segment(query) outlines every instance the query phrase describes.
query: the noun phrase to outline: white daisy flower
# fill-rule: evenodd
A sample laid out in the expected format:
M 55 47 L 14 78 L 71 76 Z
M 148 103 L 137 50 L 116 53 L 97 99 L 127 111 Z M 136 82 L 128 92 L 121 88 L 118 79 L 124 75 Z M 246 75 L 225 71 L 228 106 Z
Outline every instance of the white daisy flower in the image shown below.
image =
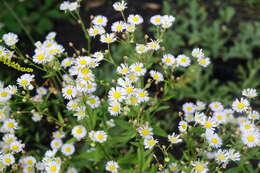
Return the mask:
M 185 121 L 190 122 L 194 121 L 194 114 L 192 113 L 185 113 L 184 116 Z
M 207 140 L 209 144 L 209 146 L 213 147 L 214 148 L 218 148 L 222 145 L 222 141 L 220 137 L 215 133 L 211 130 L 206 130 L 206 131 L 205 135 Z
M 66 87 L 62 89 L 62 93 L 64 98 L 70 100 L 74 98 L 75 96 L 76 98 L 77 91 L 75 87 L 76 86 L 69 85 L 67 86 Z
M 23 157 L 21 160 L 21 163 L 24 165 L 32 166 L 36 164 L 36 161 L 35 157 L 31 156 L 25 156 L 27 157 Z
M 175 22 L 175 17 L 168 15 L 164 15 L 163 17 L 162 15 L 161 27 L 165 29 L 170 28 L 173 24 L 174 20 Z
M 111 31 L 116 32 L 123 32 L 125 30 L 126 26 L 125 22 L 123 21 L 116 21 L 118 22 L 114 22 L 111 27 Z
M 143 44 L 136 44 L 136 45 L 135 49 L 138 54 L 141 54 L 145 53 L 149 50 L 147 46 Z
M 109 33 L 111 34 L 106 33 L 106 34 L 101 35 L 100 41 L 103 43 L 109 44 L 115 42 L 116 41 L 116 37 L 115 33 Z
M 115 87 L 117 88 L 111 88 L 108 93 L 108 97 L 110 101 L 114 101 L 117 102 L 117 101 L 119 102 L 124 100 L 125 98 L 125 94 L 123 88 L 119 87 Z
M 178 66 L 187 67 L 191 64 L 191 62 L 190 58 L 185 55 L 178 55 L 176 59 L 177 63 Z
M 195 167 L 191 170 L 195 173 L 207 173 L 209 170 L 207 166 L 207 162 L 196 161 L 192 163 L 192 166 Z
M 97 25 L 92 26 L 89 30 L 88 28 L 88 32 L 91 37 L 95 37 L 95 36 L 104 34 L 105 33 L 105 29 L 101 26 Z
M 120 64 L 117 68 L 117 73 L 124 75 L 128 74 L 130 70 L 127 64 Z
M 72 133 L 73 137 L 74 137 L 79 140 L 85 137 L 86 135 L 86 130 L 84 126 L 80 125 L 76 126 L 74 126 L 72 130 Z
M 152 137 L 146 138 L 144 139 L 144 143 L 145 149 L 151 149 L 159 142 L 151 136 Z
M 17 35 L 13 33 L 9 32 L 9 33 L 3 35 L 2 39 L 3 39 L 6 45 L 11 46 L 15 45 L 18 41 L 19 40 Z
M 241 100 L 237 99 L 232 103 L 232 106 L 233 110 L 239 113 L 241 113 L 247 111 L 249 107 L 249 101 L 246 99 L 243 98 L 239 99 Z
M 254 131 L 255 129 L 255 125 L 253 124 L 249 121 L 246 121 L 241 124 L 240 125 L 240 129 L 243 133 L 251 131 Z
M 139 102 L 147 102 L 149 99 L 148 92 L 146 90 L 140 89 L 136 89 L 135 93 L 137 94 Z
M 33 114 L 32 119 L 34 122 L 38 122 L 41 121 L 41 120 L 43 116 L 42 114 L 36 112 L 34 113 Z
M 71 143 L 66 143 L 68 144 L 63 144 L 61 150 L 61 151 L 65 156 L 69 156 L 73 154 L 75 152 L 75 148 L 73 144 Z
M 144 138 L 150 138 L 153 134 L 153 129 L 146 124 L 147 125 L 140 126 L 137 130 L 141 137 L 142 136 Z
M 227 163 L 229 159 L 228 154 L 226 150 L 222 150 L 220 149 L 216 152 L 215 153 L 215 157 L 216 161 L 220 164 L 225 163 Z
M 97 15 L 97 17 L 96 15 L 92 21 L 93 24 L 96 25 L 105 27 L 106 26 L 108 21 L 106 17 L 101 15 Z
M 171 135 L 168 135 L 168 139 L 170 143 L 174 144 L 182 142 L 182 140 L 180 136 L 181 135 L 178 135 L 173 132 Z
M 176 173 L 179 171 L 177 163 L 170 163 L 168 167 L 168 168 L 171 172 Z
M 214 112 L 213 115 L 214 120 L 219 124 L 223 124 L 223 123 L 227 122 L 227 120 L 226 113 L 222 111 L 220 112 Z
M 206 104 L 204 102 L 200 101 L 196 101 L 196 109 L 197 111 L 201 111 L 205 109 L 206 108 Z
M 258 120 L 260 117 L 260 116 L 259 112 L 255 111 L 251 111 L 248 115 L 248 118 L 254 120 Z
M 56 161 L 52 161 L 48 163 L 47 164 L 45 168 L 45 169 L 47 172 L 48 173 L 59 173 L 60 171 L 60 163 L 59 165 Z
M 116 11 L 120 11 L 120 12 L 124 11 L 127 7 L 126 5 L 127 5 L 125 1 L 120 1 L 122 2 L 115 2 L 113 5 L 114 10 Z
M 156 26 L 161 25 L 162 21 L 162 16 L 160 15 L 155 15 L 151 17 L 150 20 L 151 23 Z
M 23 144 L 19 141 L 13 141 L 10 145 L 10 150 L 15 153 L 18 153 L 22 151 L 25 145 Z
M 64 69 L 65 68 L 72 66 L 74 63 L 74 59 L 70 57 L 66 57 L 68 58 L 63 59 L 61 63 L 61 65 Z
M 119 168 L 119 166 L 117 162 L 113 161 L 108 161 L 105 166 L 106 171 L 108 171 L 112 173 L 117 173 Z
M 127 32 L 130 32 L 131 33 L 135 31 L 136 29 L 135 25 L 133 24 L 126 24 L 126 28 L 125 28 Z
M 13 133 L 15 129 L 16 130 L 18 127 L 18 123 L 13 119 L 8 119 L 4 121 L 2 126 L 1 129 L 3 132 L 9 132 Z
M 100 105 L 100 101 L 99 97 L 93 95 L 88 98 L 87 103 L 92 109 L 96 108 Z
M 109 102 L 109 106 L 108 109 L 109 113 L 113 116 L 116 116 L 121 113 L 121 107 L 120 103 L 116 102 L 111 102 L 110 104 Z
M 150 50 L 155 50 L 155 51 L 160 49 L 159 41 L 155 40 L 151 40 L 151 41 L 147 43 L 147 48 Z
M 192 51 L 192 56 L 196 58 L 204 58 L 204 54 L 202 49 L 198 48 L 194 48 Z
M 204 128 L 207 130 L 214 130 L 215 126 L 216 128 L 218 124 L 217 122 L 214 118 L 210 117 L 204 117 L 201 121 L 200 123 L 203 127 Z
M 60 138 L 56 138 L 52 140 L 50 144 L 52 149 L 54 150 L 58 150 L 62 145 L 63 144 L 61 139 Z
M 33 89 L 33 87 L 31 83 L 34 79 L 35 76 L 34 75 L 26 74 L 21 75 L 23 76 L 19 76 L 21 77 L 17 79 L 17 81 L 18 85 L 24 88 L 24 89 L 28 88 L 29 89 Z
M 210 59 L 207 57 L 203 58 L 198 58 L 197 60 L 199 65 L 201 65 L 203 67 L 207 67 L 210 63 Z
M 247 88 L 248 89 L 245 89 L 242 91 L 242 95 L 248 98 L 253 98 L 257 97 L 258 94 L 257 93 L 256 89 L 252 88 Z
M 9 89 L 7 88 L 0 88 L 0 102 L 6 102 L 11 99 L 11 93 Z
M 152 70 L 149 72 L 151 77 L 157 82 L 160 82 L 164 80 L 162 73 L 159 72 L 154 70 Z
M 259 132 L 255 130 L 256 131 L 248 131 L 244 133 L 242 133 L 242 142 L 249 147 L 254 147 L 258 145 L 259 145 L 260 139 L 260 134 Z
M 196 107 L 193 103 L 189 102 L 188 102 L 184 104 L 183 104 L 182 108 L 185 113 L 194 113 L 196 111 Z
M 17 138 L 14 134 L 10 133 L 11 134 L 5 134 L 2 139 L 5 143 L 10 144 L 15 141 L 17 140 Z
M 65 137 L 65 133 L 62 131 L 60 130 L 56 130 L 58 131 L 53 132 L 52 136 L 53 134 L 53 138 L 57 138 L 61 139 Z
M 166 65 L 167 66 L 171 66 L 175 65 L 176 61 L 175 57 L 171 54 L 165 54 L 162 59 L 162 63 Z
M 134 73 L 138 76 L 144 76 L 145 72 L 146 74 L 146 69 L 144 67 L 143 63 L 135 63 L 130 66 L 130 71 Z
M 240 153 L 235 151 L 234 149 L 229 149 L 227 152 L 228 158 L 233 161 L 237 161 L 240 160 Z
M 5 155 L 1 155 L 0 158 L 1 163 L 5 165 L 5 166 L 9 166 L 15 163 L 15 159 L 13 155 L 9 154 L 3 154 Z
M 137 14 L 130 14 L 127 19 L 128 23 L 136 25 L 143 23 L 143 19 L 142 16 L 141 16 Z
M 178 127 L 179 131 L 182 132 L 186 132 L 188 127 L 188 123 L 185 121 L 180 121 Z
M 215 112 L 218 111 L 223 111 L 224 107 L 223 106 L 220 102 L 216 101 L 212 102 L 209 104 L 210 109 Z
M 103 131 L 96 131 L 94 135 L 94 138 L 96 142 L 103 143 L 106 141 L 107 141 L 107 134 Z

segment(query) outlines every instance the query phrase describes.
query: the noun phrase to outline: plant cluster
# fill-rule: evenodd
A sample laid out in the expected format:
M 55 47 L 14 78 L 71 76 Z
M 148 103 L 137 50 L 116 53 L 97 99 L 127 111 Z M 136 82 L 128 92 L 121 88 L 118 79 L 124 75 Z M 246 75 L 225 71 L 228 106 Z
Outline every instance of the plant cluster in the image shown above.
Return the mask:
M 252 88 L 243 89 L 240 95 L 235 97 L 231 103 L 224 104 L 221 99 L 212 101 L 190 100 L 184 102 L 179 110 L 174 109 L 170 103 L 175 97 L 176 87 L 185 81 L 188 74 L 206 71 L 212 62 L 203 49 L 194 47 L 190 52 L 177 54 L 173 51 L 163 46 L 165 35 L 175 23 L 175 17 L 170 15 L 155 15 L 150 18 L 150 22 L 156 29 L 156 35 L 150 36 L 138 37 L 138 29 L 144 21 L 143 17 L 138 14 L 124 14 L 128 4 L 124 1 L 113 3 L 113 9 L 122 15 L 122 20 L 114 22 L 108 27 L 108 18 L 102 15 L 97 15 L 92 18 L 89 28 L 84 24 L 79 11 L 81 1 L 63 1 L 59 9 L 70 15 L 81 27 L 88 44 L 85 49 L 77 50 L 71 42 L 69 45 L 75 49 L 74 55 L 69 55 L 63 46 L 55 40 L 56 32 L 50 32 L 43 41 L 38 41 L 34 44 L 35 48 L 33 56 L 25 55 L 18 47 L 19 37 L 13 33 L 5 33 L 2 38 L 3 46 L 0 47 L 0 57 L 10 60 L 16 59 L 43 72 L 43 75 L 30 72 L 22 74 L 16 81 L 11 84 L 0 83 L 0 123 L 1 141 L 0 166 L 1 172 L 37 172 L 56 173 L 60 172 L 73 173 L 81 172 L 144 173 L 192 172 L 196 173 L 217 172 L 255 172 L 259 170 L 258 166 L 253 164 L 259 156 L 260 135 L 259 128 L 259 114 L 253 105 L 258 95 L 256 89 Z M 157 116 L 159 112 L 167 109 L 175 119 L 171 122 L 171 129 L 163 130 Z M 133 49 L 125 52 L 121 59 L 114 60 L 112 44 L 117 44 Z M 116 73 L 111 80 L 98 77 L 98 72 L 103 70 L 104 64 L 109 64 Z M 105 50 L 94 51 L 91 42 L 94 38 L 104 44 Z M 42 126 L 40 134 L 35 131 L 36 126 Z

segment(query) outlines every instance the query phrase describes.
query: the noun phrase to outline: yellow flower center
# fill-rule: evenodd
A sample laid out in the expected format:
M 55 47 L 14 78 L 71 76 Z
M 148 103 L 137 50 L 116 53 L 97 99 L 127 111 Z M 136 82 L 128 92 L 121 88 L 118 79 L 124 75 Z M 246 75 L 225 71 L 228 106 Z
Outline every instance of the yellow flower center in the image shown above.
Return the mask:
M 113 97 L 117 99 L 121 97 L 121 93 L 117 91 L 115 93 L 114 91 Z
M 212 138 L 211 141 L 213 144 L 217 144 L 218 143 L 218 139 L 216 138 Z
M 204 124 L 205 127 L 207 128 L 211 128 L 212 127 L 212 123 L 208 121 L 207 120 Z
M 8 93 L 6 91 L 2 91 L 1 93 L 1 97 L 7 97 Z
M 255 141 L 255 137 L 253 136 L 247 136 L 247 141 L 250 142 L 254 142 Z
M 195 166 L 195 170 L 200 172 L 204 170 L 204 166 L 202 164 L 198 164 Z

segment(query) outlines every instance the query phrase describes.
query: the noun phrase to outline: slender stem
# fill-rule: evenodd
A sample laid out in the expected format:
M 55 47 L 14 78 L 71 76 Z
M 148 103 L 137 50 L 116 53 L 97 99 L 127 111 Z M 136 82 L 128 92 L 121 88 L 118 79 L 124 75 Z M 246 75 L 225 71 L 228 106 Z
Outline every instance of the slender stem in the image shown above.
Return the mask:
M 28 30 L 18 16 L 15 12 L 5 0 L 1 0 L 3 1 L 3 3 L 10 12 L 14 17 L 25 32 L 32 44 L 34 44 L 35 41 L 34 40 L 30 34 Z

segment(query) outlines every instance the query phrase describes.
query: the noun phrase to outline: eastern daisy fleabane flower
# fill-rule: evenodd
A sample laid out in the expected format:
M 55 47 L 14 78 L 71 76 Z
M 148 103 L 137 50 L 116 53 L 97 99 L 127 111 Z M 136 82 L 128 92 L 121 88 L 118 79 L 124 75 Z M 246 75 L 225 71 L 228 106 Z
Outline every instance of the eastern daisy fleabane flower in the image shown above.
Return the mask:
M 3 132 L 8 132 L 13 133 L 18 127 L 18 123 L 13 119 L 8 119 L 4 121 L 2 126 L 1 129 Z
M 58 150 L 62 145 L 63 144 L 61 139 L 60 138 L 56 138 L 52 140 L 50 144 L 52 149 L 54 150 Z
M 228 158 L 233 161 L 237 161 L 240 160 L 240 153 L 235 151 L 234 149 L 229 149 L 227 152 Z
M 70 100 L 74 98 L 75 98 L 76 94 L 77 94 L 77 90 L 76 90 L 75 86 L 69 85 L 67 86 L 62 89 L 62 93 L 64 98 Z
M 0 102 L 6 102 L 11 99 L 11 96 L 10 89 L 6 88 L 0 88 Z
M 150 50 L 155 50 L 155 51 L 160 49 L 160 43 L 159 45 L 160 41 L 156 40 L 151 40 L 151 41 L 147 43 L 147 48 Z
M 116 35 L 113 33 L 109 33 L 111 34 L 107 33 L 102 35 L 101 34 L 100 41 L 103 43 L 109 44 L 112 43 L 116 41 Z
M 143 23 L 143 19 L 142 16 L 141 16 L 138 14 L 130 14 L 127 19 L 128 23 L 136 25 Z
M 0 159 L 1 163 L 5 165 L 5 166 L 9 166 L 15 163 L 15 159 L 13 155 L 11 154 L 3 154 L 5 155 L 0 155 Z
M 68 57 L 66 58 L 61 61 L 61 65 L 63 68 L 67 68 L 73 65 L 74 63 L 74 59 L 70 57 Z
M 242 142 L 249 147 L 257 147 L 255 146 L 259 145 L 260 139 L 260 135 L 259 131 L 255 130 L 253 131 L 249 131 L 242 133 Z
M 110 101 L 119 102 L 125 99 L 125 93 L 123 89 L 124 88 L 118 87 L 114 88 L 111 88 L 108 93 L 108 97 Z
M 124 63 L 121 64 L 118 66 L 116 72 L 117 70 L 117 73 L 124 75 L 128 74 L 130 70 L 128 65 L 126 64 L 122 64 Z
M 84 126 L 80 125 L 76 126 L 74 126 L 71 133 L 72 133 L 72 134 L 75 138 L 79 140 L 85 137 L 86 135 L 86 130 Z
M 138 76 L 144 76 L 144 75 L 146 72 L 146 70 L 143 63 L 135 63 L 130 66 L 130 71 L 134 73 Z
M 209 144 L 209 146 L 213 147 L 214 148 L 219 148 L 222 144 L 222 139 L 218 136 L 219 135 L 215 133 L 211 130 L 206 130 L 205 136 Z
M 210 59 L 207 57 L 203 58 L 198 58 L 197 60 L 199 65 L 201 65 L 203 67 L 207 67 L 210 63 Z
M 171 54 L 165 54 L 162 59 L 163 64 L 167 66 L 172 66 L 176 64 L 176 60 L 174 56 Z
M 160 15 L 155 15 L 151 17 L 150 20 L 151 23 L 156 26 L 161 25 L 162 21 L 162 16 Z
M 149 50 L 148 47 L 144 44 L 136 44 L 136 45 L 135 49 L 138 54 L 141 54 L 145 53 Z
M 247 132 L 256 130 L 255 125 L 249 121 L 246 121 L 240 124 L 240 131 L 244 133 Z
M 61 165 L 55 161 L 50 161 L 52 162 L 48 162 L 45 168 L 45 169 L 47 172 L 48 173 L 59 173 L 60 171 L 60 169 Z
M 61 148 L 61 152 L 66 156 L 70 156 L 71 155 L 75 152 L 75 148 L 73 144 L 71 143 L 66 143 L 68 144 L 63 144 Z
M 140 126 L 137 130 L 140 136 L 142 136 L 144 138 L 148 138 L 152 136 L 153 134 L 153 129 L 152 128 L 147 125 L 149 124 L 145 124 L 145 125 Z
M 123 21 L 116 21 L 118 22 L 114 22 L 111 27 L 111 31 L 116 32 L 123 32 L 125 30 L 126 26 L 125 22 Z
M 179 143 L 183 141 L 182 140 L 180 136 L 181 135 L 178 135 L 173 132 L 171 135 L 168 135 L 168 141 L 173 144 Z
M 99 97 L 93 95 L 88 98 L 87 103 L 92 109 L 96 108 L 100 105 L 100 101 Z
M 260 117 L 260 115 L 258 111 L 252 110 L 254 111 L 249 112 L 248 117 L 250 119 L 254 120 L 258 120 Z
M 214 128 L 218 126 L 218 124 L 216 120 L 214 118 L 210 117 L 203 117 L 201 121 L 200 120 L 200 124 L 203 125 L 201 126 L 207 130 L 214 130 Z
M 220 112 L 214 112 L 213 115 L 214 120 L 219 124 L 221 124 L 227 122 L 227 120 L 226 113 L 222 111 Z
M 208 163 L 207 162 L 197 161 L 193 162 L 192 162 L 191 166 L 192 164 L 193 167 L 192 171 L 195 173 L 207 173 L 209 170 L 208 165 L 207 167 Z
M 139 89 L 141 88 L 137 89 L 136 88 L 135 93 L 136 93 L 138 97 L 138 101 L 141 102 L 147 102 L 149 100 L 149 96 L 147 91 L 143 89 Z
M 191 64 L 191 61 L 189 57 L 185 55 L 178 55 L 176 59 L 176 60 L 178 66 L 187 67 Z
M 198 48 L 194 48 L 192 51 L 192 56 L 196 58 L 204 58 L 204 54 L 202 49 Z
M 229 159 L 228 156 L 227 150 L 222 150 L 220 149 L 216 151 L 214 155 L 215 155 L 215 159 L 219 164 L 226 163 L 227 163 Z
M 253 98 L 257 97 L 258 94 L 257 93 L 256 89 L 252 88 L 249 88 L 242 90 L 242 95 L 248 98 Z
M 24 74 L 17 79 L 17 81 L 18 85 L 24 88 L 25 89 L 29 89 L 29 90 L 33 89 L 33 87 L 31 83 L 34 79 L 35 76 L 27 73 L 28 74 Z
M 206 104 L 204 102 L 200 101 L 196 101 L 196 109 L 197 111 L 201 111 L 205 109 L 206 108 Z
M 221 103 L 218 101 L 213 101 L 215 102 L 211 102 L 209 105 L 210 109 L 215 112 L 218 111 L 222 111 L 224 108 L 222 104 L 223 103 Z
M 15 45 L 18 41 L 19 40 L 17 35 L 13 33 L 9 32 L 9 33 L 4 34 L 2 37 L 3 40 L 6 45 L 11 46 Z
M 105 33 L 105 29 L 101 26 L 97 25 L 96 25 L 92 26 L 92 27 L 88 29 L 88 32 L 91 37 L 95 37 L 95 36 L 104 34 Z
M 94 138 L 96 142 L 103 143 L 106 141 L 107 141 L 107 136 L 108 138 L 107 134 L 103 131 L 96 131 L 94 134 Z
M 170 15 L 164 15 L 162 16 L 161 27 L 165 29 L 170 28 L 173 24 L 175 20 L 175 17 L 174 17 Z
M 184 104 L 183 103 L 182 110 L 186 113 L 194 113 L 196 111 L 196 107 L 194 103 L 188 102 Z
M 182 132 L 186 132 L 188 127 L 188 123 L 185 121 L 180 121 L 178 127 L 179 131 Z
M 115 2 L 113 5 L 114 10 L 116 11 L 120 11 L 120 12 L 124 11 L 127 7 L 127 4 L 124 0 L 120 2 Z
M 151 77 L 157 82 L 160 82 L 164 80 L 162 73 L 159 72 L 154 70 L 152 70 L 149 72 Z
M 122 110 L 120 103 L 116 102 L 110 102 L 109 105 L 108 109 L 109 113 L 113 116 L 116 116 L 121 113 L 121 108 Z
M 20 142 L 22 141 L 13 141 L 10 145 L 10 149 L 13 153 L 17 153 L 22 151 L 25 145 Z
M 119 164 L 115 161 L 108 161 L 105 166 L 106 171 L 108 171 L 112 173 L 117 173 L 119 169 Z
M 151 149 L 159 142 L 151 136 L 144 139 L 144 145 L 145 149 Z
M 101 15 L 98 15 L 94 17 L 92 21 L 93 24 L 96 25 L 105 27 L 106 26 L 108 21 L 106 17 Z
M 184 116 L 185 121 L 190 122 L 194 121 L 194 114 L 192 113 L 185 113 Z
M 176 173 L 179 171 L 178 164 L 176 163 L 170 163 L 168 167 L 168 168 L 171 172 Z
M 236 99 L 232 104 L 232 109 L 237 112 L 240 113 L 247 111 L 250 105 L 249 106 L 249 101 L 246 99 L 242 98 L 240 99 Z

